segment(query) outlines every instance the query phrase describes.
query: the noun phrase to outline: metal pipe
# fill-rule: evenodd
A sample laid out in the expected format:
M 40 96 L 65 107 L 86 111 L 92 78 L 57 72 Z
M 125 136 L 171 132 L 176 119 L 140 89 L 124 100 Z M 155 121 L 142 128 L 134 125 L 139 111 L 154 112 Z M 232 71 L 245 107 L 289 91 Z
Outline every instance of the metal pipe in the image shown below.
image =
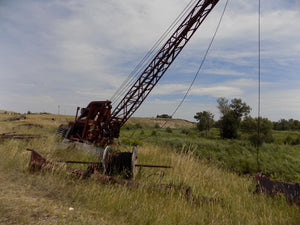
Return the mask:
M 100 164 L 100 162 L 93 162 L 79 161 L 64 161 L 60 160 L 56 162 L 72 163 L 85 164 Z
M 140 164 L 135 164 L 136 167 L 144 167 L 159 168 L 173 168 L 170 166 L 158 165 L 154 165 Z

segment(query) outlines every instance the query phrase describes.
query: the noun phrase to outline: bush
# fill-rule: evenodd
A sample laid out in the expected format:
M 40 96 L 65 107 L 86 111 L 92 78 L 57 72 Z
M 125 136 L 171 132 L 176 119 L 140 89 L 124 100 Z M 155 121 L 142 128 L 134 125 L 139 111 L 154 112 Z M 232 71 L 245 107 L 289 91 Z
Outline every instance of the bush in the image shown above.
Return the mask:
M 167 133 L 172 133 L 172 129 L 169 127 L 167 127 L 166 130 Z
M 249 140 L 252 145 L 253 146 L 255 147 L 262 146 L 263 142 L 263 138 L 260 136 L 259 140 L 258 137 L 257 133 L 250 135 Z
M 190 130 L 186 128 L 185 128 L 181 130 L 181 134 L 182 133 L 186 135 L 190 134 Z
M 142 142 L 138 140 L 135 140 L 127 138 L 123 138 L 122 141 L 123 144 L 131 146 L 141 146 L 142 144 Z
M 289 135 L 285 138 L 284 143 L 284 144 L 288 144 L 289 145 L 293 144 L 293 138 Z
M 298 135 L 296 139 L 293 141 L 293 145 L 299 145 L 300 143 L 300 135 Z

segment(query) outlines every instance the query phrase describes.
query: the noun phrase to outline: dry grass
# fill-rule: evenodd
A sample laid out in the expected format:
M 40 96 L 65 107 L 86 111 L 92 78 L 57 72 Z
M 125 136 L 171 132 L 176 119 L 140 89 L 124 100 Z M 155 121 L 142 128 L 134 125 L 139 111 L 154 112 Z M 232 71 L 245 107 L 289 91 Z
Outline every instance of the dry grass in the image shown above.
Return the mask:
M 289 206 L 281 196 L 274 199 L 265 196 L 254 194 L 255 184 L 251 177 L 240 177 L 216 167 L 213 162 L 205 162 L 196 160 L 192 154 L 176 153 L 171 149 L 154 146 L 144 146 L 139 148 L 139 163 L 172 165 L 174 169 L 156 169 L 144 168 L 140 169 L 136 180 L 141 183 L 162 184 L 172 184 L 178 186 L 177 190 L 164 190 L 144 188 L 131 188 L 115 185 L 105 185 L 93 178 L 87 180 L 77 179 L 71 176 L 64 170 L 39 173 L 31 173 L 27 170 L 30 154 L 25 148 L 31 148 L 35 149 L 51 160 L 62 159 L 69 159 L 66 157 L 84 157 L 91 158 L 96 156 L 87 155 L 75 149 L 61 149 L 56 144 L 54 133 L 59 124 L 71 118 L 48 115 L 31 115 L 24 121 L 0 122 L 0 133 L 13 131 L 22 133 L 41 134 L 44 138 L 26 141 L 22 140 L 1 140 L 0 146 L 0 224 L 156 224 L 296 224 L 300 224 L 300 210 L 295 206 Z M 42 127 L 35 127 L 19 126 L 25 123 L 29 123 L 42 125 Z M 188 199 L 185 192 L 189 186 L 193 193 Z M 71 206 L 75 210 L 69 210 Z
M 196 123 L 185 120 L 179 119 L 157 118 L 146 118 L 132 117 L 134 118 L 130 118 L 126 124 L 127 125 L 132 125 L 139 124 L 144 127 L 154 127 L 158 125 L 161 127 L 168 128 L 166 127 L 173 128 L 184 128 L 182 127 L 191 128 L 196 127 Z M 167 120 L 167 124 L 166 122 Z

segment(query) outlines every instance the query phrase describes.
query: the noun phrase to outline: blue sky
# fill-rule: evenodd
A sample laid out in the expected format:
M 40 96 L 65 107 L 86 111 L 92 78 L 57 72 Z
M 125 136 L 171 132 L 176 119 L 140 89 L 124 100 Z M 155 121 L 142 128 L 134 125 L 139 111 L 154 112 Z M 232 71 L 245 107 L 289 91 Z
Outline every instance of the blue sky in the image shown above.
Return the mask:
M 74 114 L 77 106 L 85 107 L 90 101 L 110 99 L 114 93 L 156 41 L 188 3 L 191 0 L 113 0 L 48 0 L 28 0 L 24 1 L 12 0 L 0 0 L 0 108 L 20 112 L 38 112 L 45 111 L 57 114 L 60 105 L 60 114 Z M 218 33 L 202 69 L 187 99 L 174 117 L 192 120 L 196 112 L 207 110 L 219 117 L 216 101 L 217 97 L 240 98 L 252 107 L 252 116 L 257 116 L 258 87 L 257 83 L 258 71 L 257 60 L 258 1 L 230 0 Z M 261 115 L 275 121 L 281 118 L 292 118 L 300 120 L 300 73 L 300 0 L 261 0 L 262 15 L 261 20 Z M 163 113 L 172 114 L 193 79 L 215 29 L 226 1 L 221 0 L 199 29 L 143 104 L 134 115 L 152 117 Z

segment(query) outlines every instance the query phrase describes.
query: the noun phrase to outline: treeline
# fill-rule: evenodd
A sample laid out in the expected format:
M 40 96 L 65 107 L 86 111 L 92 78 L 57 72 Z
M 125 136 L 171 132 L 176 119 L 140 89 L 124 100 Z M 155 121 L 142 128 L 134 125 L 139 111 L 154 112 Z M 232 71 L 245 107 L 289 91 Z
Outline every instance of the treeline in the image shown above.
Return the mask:
M 253 145 L 261 145 L 263 142 L 270 143 L 274 141 L 273 134 L 273 130 L 283 131 L 290 130 L 300 130 L 300 123 L 298 120 L 290 119 L 288 120 L 282 119 L 277 122 L 273 122 L 266 118 L 254 118 L 250 116 L 251 109 L 249 105 L 248 105 L 239 98 L 235 98 L 230 101 L 225 98 L 219 98 L 217 101 L 218 105 L 217 106 L 220 112 L 221 116 L 220 120 L 214 121 L 214 115 L 210 112 L 204 111 L 195 113 L 197 114 L 193 117 L 197 120 L 197 126 L 200 131 L 206 131 L 206 136 L 211 128 L 219 128 L 221 138 L 226 139 L 234 139 L 238 138 L 241 133 L 246 134 L 248 138 Z
M 300 122 L 299 120 L 289 119 L 290 120 L 282 119 L 278 120 L 280 121 L 274 122 L 273 123 L 273 129 L 276 130 L 280 131 L 293 130 L 300 130 Z

